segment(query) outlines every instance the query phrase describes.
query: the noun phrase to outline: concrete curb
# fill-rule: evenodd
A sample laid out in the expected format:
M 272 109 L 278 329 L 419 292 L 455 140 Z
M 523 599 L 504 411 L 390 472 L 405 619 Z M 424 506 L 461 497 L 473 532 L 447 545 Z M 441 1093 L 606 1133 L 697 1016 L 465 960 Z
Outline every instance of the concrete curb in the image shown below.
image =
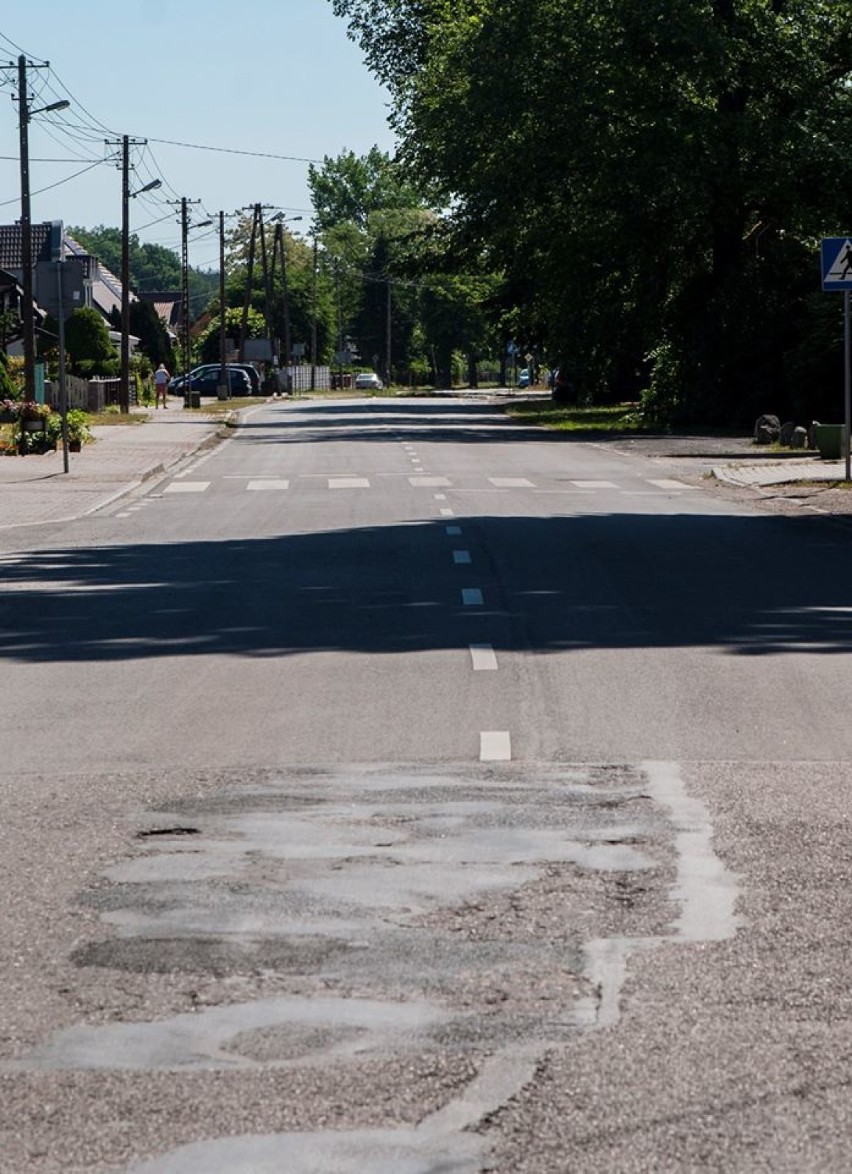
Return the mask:
M 811 458 L 803 458 L 794 462 L 779 462 L 748 465 L 721 465 L 712 467 L 712 476 L 719 481 L 740 487 L 767 487 L 778 485 L 823 481 L 830 482 L 843 480 L 845 476 L 845 467 L 843 462 L 828 462 Z

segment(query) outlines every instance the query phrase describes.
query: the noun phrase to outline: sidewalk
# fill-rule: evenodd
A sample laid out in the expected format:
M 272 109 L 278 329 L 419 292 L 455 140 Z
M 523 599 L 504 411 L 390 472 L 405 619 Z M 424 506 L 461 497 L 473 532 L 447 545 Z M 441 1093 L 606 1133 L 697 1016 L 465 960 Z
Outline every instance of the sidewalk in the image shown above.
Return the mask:
M 724 464 L 713 467 L 712 472 L 715 479 L 734 485 L 745 487 L 766 487 L 815 482 L 842 482 L 845 477 L 845 464 L 844 460 L 830 461 L 809 455 L 745 464 Z
M 63 451 L 23 457 L 0 456 L 0 530 L 41 523 L 69 521 L 94 512 L 139 487 L 144 481 L 164 473 L 188 456 L 216 440 L 222 433 L 225 419 L 220 415 L 205 414 L 204 410 L 188 410 L 172 402 L 167 410 L 150 410 L 148 422 L 129 425 L 94 426 L 95 442 L 84 446 L 81 453 L 69 453 L 69 473 L 63 473 Z

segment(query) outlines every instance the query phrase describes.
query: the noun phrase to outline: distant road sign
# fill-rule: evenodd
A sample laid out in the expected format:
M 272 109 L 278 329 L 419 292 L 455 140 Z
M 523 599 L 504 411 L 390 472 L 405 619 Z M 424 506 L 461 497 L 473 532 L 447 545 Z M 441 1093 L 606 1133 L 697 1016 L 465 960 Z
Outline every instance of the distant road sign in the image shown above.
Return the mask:
M 848 237 L 822 239 L 821 247 L 822 287 L 824 291 L 835 291 L 852 290 L 852 238 Z

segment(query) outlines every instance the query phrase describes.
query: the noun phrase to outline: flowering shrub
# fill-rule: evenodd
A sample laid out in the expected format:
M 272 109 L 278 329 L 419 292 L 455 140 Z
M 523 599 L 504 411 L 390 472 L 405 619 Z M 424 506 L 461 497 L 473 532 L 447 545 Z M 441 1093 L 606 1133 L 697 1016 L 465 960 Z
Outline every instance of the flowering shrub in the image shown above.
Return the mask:
M 5 398 L 0 401 L 0 452 L 6 455 L 43 452 L 54 448 L 61 431 L 61 417 L 52 411 L 49 405 L 27 400 L 16 400 Z M 26 429 L 24 421 L 41 421 L 44 427 L 35 432 Z
M 47 419 L 50 415 L 52 410 L 49 405 L 27 400 L 14 400 L 7 398 L 0 401 L 0 413 L 10 414 L 19 419 Z

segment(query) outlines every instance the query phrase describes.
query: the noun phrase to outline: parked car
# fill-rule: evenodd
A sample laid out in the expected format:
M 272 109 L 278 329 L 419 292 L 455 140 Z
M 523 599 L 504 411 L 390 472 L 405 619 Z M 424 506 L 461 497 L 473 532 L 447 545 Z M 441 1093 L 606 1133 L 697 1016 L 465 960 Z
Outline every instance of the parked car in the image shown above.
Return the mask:
M 257 371 L 251 364 L 225 364 L 229 371 L 243 371 L 249 380 L 251 389 L 247 394 L 259 394 L 261 389 L 261 380 Z M 192 379 L 213 371 L 217 377 L 212 394 L 216 394 L 215 388 L 218 384 L 218 376 L 221 369 L 220 363 L 201 364 L 190 372 Z M 182 394 L 186 375 L 178 374 L 169 381 L 169 391 L 175 394 Z M 237 385 L 241 388 L 243 382 L 237 379 Z M 239 394 L 245 394 L 241 390 Z
M 379 377 L 375 372 L 362 372 L 356 374 L 355 381 L 355 387 L 359 390 L 383 390 L 383 383 Z
M 195 369 L 190 372 L 189 390 L 199 393 L 203 396 L 217 396 L 220 377 L 219 365 L 205 369 Z M 231 396 L 248 397 L 252 396 L 252 387 L 250 379 L 244 370 L 229 366 L 227 374 Z M 169 383 L 171 393 L 178 395 L 185 395 L 185 376 L 178 376 Z

